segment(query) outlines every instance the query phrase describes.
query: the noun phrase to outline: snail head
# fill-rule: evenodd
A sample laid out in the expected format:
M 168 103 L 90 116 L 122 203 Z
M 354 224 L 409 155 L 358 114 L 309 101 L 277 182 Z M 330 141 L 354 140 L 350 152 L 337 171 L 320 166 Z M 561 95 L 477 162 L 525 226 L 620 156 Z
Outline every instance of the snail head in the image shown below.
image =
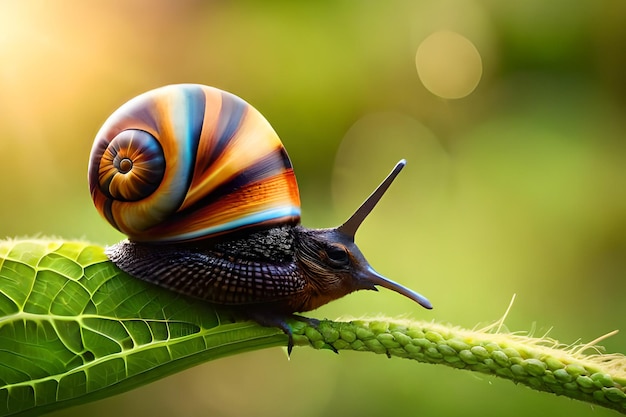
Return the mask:
M 346 222 L 337 228 L 310 230 L 304 228 L 302 232 L 305 237 L 300 239 L 298 257 L 303 269 L 311 279 L 310 282 L 317 287 L 314 293 L 307 302 L 305 311 L 310 310 L 356 290 L 376 290 L 378 286 L 394 291 L 416 302 L 427 309 L 431 309 L 432 305 L 424 296 L 381 275 L 373 269 L 355 243 L 355 234 L 364 220 L 376 205 L 407 162 L 401 159 L 396 165 L 393 170 Z

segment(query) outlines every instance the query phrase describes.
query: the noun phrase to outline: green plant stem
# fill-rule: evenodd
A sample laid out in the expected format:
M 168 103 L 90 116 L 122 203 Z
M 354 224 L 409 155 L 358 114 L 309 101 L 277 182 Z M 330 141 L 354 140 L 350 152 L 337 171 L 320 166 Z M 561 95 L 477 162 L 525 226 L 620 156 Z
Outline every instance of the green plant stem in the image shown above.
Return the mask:
M 585 354 L 587 350 L 597 348 L 594 343 L 565 349 L 554 340 L 545 338 L 541 339 L 507 333 L 498 333 L 496 326 L 474 331 L 448 325 L 419 321 L 378 319 L 374 320 L 358 320 L 346 322 L 322 321 L 317 328 L 307 326 L 297 329 L 295 340 L 297 344 L 309 345 L 315 348 L 331 348 L 338 351 L 345 350 L 383 354 L 392 357 L 412 359 L 422 363 L 438 364 L 492 375 L 523 384 L 535 390 L 549 392 L 613 409 L 626 414 L 626 357 L 619 354 Z

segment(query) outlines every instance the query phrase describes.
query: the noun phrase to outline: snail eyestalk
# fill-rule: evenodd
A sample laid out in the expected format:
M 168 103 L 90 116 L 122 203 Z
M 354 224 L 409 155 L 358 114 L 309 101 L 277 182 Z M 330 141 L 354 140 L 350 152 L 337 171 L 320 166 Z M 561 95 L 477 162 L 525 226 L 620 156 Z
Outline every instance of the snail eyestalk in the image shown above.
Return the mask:
M 363 281 L 369 284 L 383 287 L 402 295 L 416 302 L 426 309 L 432 309 L 433 307 L 431 303 L 427 298 L 416 292 L 393 281 L 381 275 L 370 267 L 366 269 L 365 275 L 360 278 Z
M 399 173 L 406 164 L 406 160 L 403 159 L 399 161 L 391 172 L 375 190 L 355 212 L 347 221 L 337 228 L 337 230 L 344 234 L 353 238 L 361 224 L 380 200 L 391 184 L 395 179 Z
M 391 290 L 416 302 L 426 309 L 432 309 L 432 305 L 429 300 L 420 294 L 389 279 L 381 275 L 372 268 L 354 243 L 354 239 L 356 232 L 364 220 L 370 213 L 388 189 L 399 173 L 403 169 L 406 164 L 406 160 L 402 159 L 396 165 L 390 173 L 365 201 L 345 223 L 335 229 L 341 237 L 337 238 L 349 246 L 353 257 L 356 261 L 357 268 L 353 272 L 358 283 L 357 288 L 362 289 L 377 290 L 376 285 Z

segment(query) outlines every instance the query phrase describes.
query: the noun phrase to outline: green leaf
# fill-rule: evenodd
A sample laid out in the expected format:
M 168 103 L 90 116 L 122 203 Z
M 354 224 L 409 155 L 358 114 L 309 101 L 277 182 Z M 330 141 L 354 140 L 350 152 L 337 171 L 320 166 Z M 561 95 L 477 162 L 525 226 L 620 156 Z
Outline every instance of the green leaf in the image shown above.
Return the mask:
M 192 300 L 130 277 L 108 262 L 101 247 L 79 242 L 45 241 L 2 241 L 0 245 L 0 415 L 39 413 L 119 393 L 205 361 L 254 349 L 285 345 L 287 338 L 279 329 L 261 327 L 251 322 L 235 322 L 232 317 L 201 302 Z

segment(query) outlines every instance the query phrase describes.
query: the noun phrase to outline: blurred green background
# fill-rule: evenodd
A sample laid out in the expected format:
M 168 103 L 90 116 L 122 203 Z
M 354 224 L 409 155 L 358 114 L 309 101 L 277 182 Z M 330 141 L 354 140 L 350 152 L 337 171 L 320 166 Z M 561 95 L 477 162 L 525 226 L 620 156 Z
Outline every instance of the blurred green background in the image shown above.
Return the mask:
M 265 115 L 285 142 L 299 179 L 305 226 L 322 227 L 340 224 L 400 158 L 408 158 L 408 166 L 357 235 L 360 246 L 376 270 L 428 296 L 436 308 L 430 312 L 389 291 L 355 293 L 309 314 L 318 318 L 375 315 L 405 316 L 472 327 L 499 319 L 514 293 L 518 297 L 505 325 L 511 330 L 548 334 L 566 343 L 586 342 L 617 328 L 624 332 L 603 342 L 609 352 L 626 352 L 626 325 L 623 312 L 626 263 L 626 3 L 617 1 L 395 1 L 241 2 L 211 1 L 70 1 L 0 0 L 0 236 L 58 236 L 111 244 L 122 238 L 93 210 L 86 184 L 87 160 L 94 135 L 107 116 L 124 101 L 144 91 L 169 83 L 194 82 L 216 86 L 242 96 Z M 420 410 L 420 415 L 547 415 L 610 416 L 614 412 L 518 387 L 511 382 L 441 367 L 365 355 L 296 349 L 289 362 L 281 349 L 270 349 L 208 363 L 122 395 L 60 412 L 53 415 L 255 416 L 405 415 L 407 410 Z

